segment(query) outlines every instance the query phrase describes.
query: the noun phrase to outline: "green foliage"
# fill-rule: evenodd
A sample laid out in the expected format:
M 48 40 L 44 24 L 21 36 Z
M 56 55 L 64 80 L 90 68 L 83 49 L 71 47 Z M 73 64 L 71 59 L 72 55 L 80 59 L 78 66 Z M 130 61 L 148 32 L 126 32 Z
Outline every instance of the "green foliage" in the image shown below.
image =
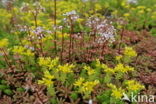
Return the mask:
M 33 90 L 37 87 L 44 87 L 43 94 L 49 98 L 48 103 L 57 104 L 63 104 L 69 100 L 73 103 L 77 102 L 79 103 L 83 103 L 89 100 L 94 100 L 100 104 L 124 104 L 121 98 L 125 92 L 129 97 L 131 92 L 138 93 L 145 87 L 138 81 L 136 81 L 133 75 L 137 72 L 137 63 L 138 59 L 136 58 L 139 54 L 132 48 L 134 44 L 138 44 L 141 40 L 137 39 L 132 42 L 128 42 L 134 39 L 124 36 L 120 36 L 124 30 L 131 31 L 135 31 L 139 33 L 143 30 L 149 31 L 151 35 L 156 36 L 156 19 L 156 0 L 140 0 L 136 3 L 130 3 L 126 0 L 90 0 L 86 1 L 80 0 L 56 0 L 56 9 L 54 0 L 37 0 L 37 3 L 32 0 L 15 0 L 10 6 L 0 5 L 0 76 L 0 90 L 2 93 L 2 97 L 7 96 L 14 99 L 14 90 L 20 94 L 27 93 L 23 95 L 34 93 Z M 23 83 L 18 75 L 10 76 L 19 70 L 25 73 L 21 75 L 30 74 L 34 77 L 24 79 L 29 83 Z M 17 79 L 17 82 L 22 83 L 23 87 L 18 85 L 13 87 L 12 83 L 8 83 L 9 78 Z M 109 42 L 111 39 L 106 40 L 111 35 L 108 33 L 112 33 L 114 41 Z M 35 94 L 35 98 L 38 99 L 33 101 L 42 100 L 42 98 L 36 98 L 41 95 Z M 105 25 L 107 27 L 98 28 Z M 109 31 L 109 26 L 114 28 L 114 31 L 111 27 Z M 110 21 L 110 25 L 106 23 Z M 116 39 L 120 37 L 122 39 Z M 46 104 L 43 100 L 42 102 Z

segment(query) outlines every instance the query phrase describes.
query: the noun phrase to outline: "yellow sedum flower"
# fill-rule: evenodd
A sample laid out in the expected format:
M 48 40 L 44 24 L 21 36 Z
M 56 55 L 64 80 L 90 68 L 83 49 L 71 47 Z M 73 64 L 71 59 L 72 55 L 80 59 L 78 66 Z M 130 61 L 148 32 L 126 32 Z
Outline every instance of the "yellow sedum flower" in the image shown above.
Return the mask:
M 57 57 L 53 59 L 52 59 L 49 57 L 39 57 L 38 64 L 43 67 L 48 67 L 50 69 L 54 69 L 55 65 L 56 67 L 59 62 L 59 58 Z
M 83 83 L 85 80 L 85 79 L 81 77 L 73 84 L 76 86 L 81 87 Z
M 118 61 L 120 61 L 121 60 L 123 56 L 121 55 L 117 56 L 114 58 Z
M 94 90 L 92 89 L 100 82 L 97 80 L 93 81 L 88 81 L 82 84 L 82 86 L 80 88 L 80 92 L 86 93 L 86 92 L 90 93 Z
M 107 85 L 110 89 L 111 87 L 112 92 L 111 96 L 115 97 L 117 99 L 121 99 L 122 95 L 123 97 L 124 90 L 122 88 L 118 88 L 114 85 L 111 83 L 107 84 Z
M 76 67 L 72 64 L 68 64 L 68 63 L 64 65 L 59 65 L 58 67 L 58 71 L 65 73 L 72 73 L 73 72 L 72 68 Z
M 137 55 L 136 51 L 131 47 L 125 47 L 124 54 L 125 56 L 132 57 L 136 57 Z
M 42 78 L 42 80 L 38 80 L 38 84 L 42 84 L 48 87 L 50 87 L 53 83 L 54 82 L 50 80 L 45 78 Z
M 114 69 L 113 68 L 109 68 L 106 64 L 102 64 L 102 68 L 104 69 L 104 72 L 111 74 L 115 73 Z
M 127 85 L 127 89 L 131 91 L 138 91 L 144 89 L 144 86 L 137 82 L 138 81 L 132 80 L 128 80 L 125 84 Z
M 1 39 L 0 42 L 0 48 L 2 48 L 7 47 L 9 43 L 8 40 L 9 39 Z
M 130 71 L 134 71 L 134 68 L 127 65 L 126 66 L 121 63 L 118 64 L 114 67 L 116 68 L 109 68 L 107 65 L 103 64 L 102 67 L 104 70 L 104 72 L 111 74 L 115 74 L 117 72 L 121 73 L 119 72 L 126 73 Z
M 138 6 L 137 9 L 145 9 L 147 7 L 143 6 Z
M 114 85 L 111 83 L 106 85 L 110 88 L 111 88 L 112 92 L 111 96 L 115 97 L 117 99 L 121 99 L 122 95 L 123 97 L 124 90 L 121 88 L 117 88 L 116 85 Z
M 50 35 L 47 36 L 43 38 L 42 37 L 42 42 L 45 42 L 49 40 L 52 40 L 54 38 Z
M 99 4 L 95 4 L 95 10 L 97 11 L 102 9 L 101 5 Z
M 51 58 L 49 57 L 39 57 L 39 61 L 38 62 L 40 66 L 48 66 L 50 64 L 51 60 Z
M 134 71 L 134 68 L 129 66 L 124 66 L 123 64 L 119 63 L 119 65 L 118 63 L 114 69 L 115 72 L 119 72 L 126 73 L 129 71 Z
M 67 38 L 71 35 L 67 33 L 57 32 L 58 39 L 59 38 Z
M 84 66 L 84 69 L 87 70 L 88 75 L 91 75 L 95 73 L 95 70 L 88 66 Z
M 111 96 L 115 97 L 117 99 L 121 99 L 123 95 L 124 91 L 124 89 L 123 91 L 120 87 L 119 89 L 113 89 L 112 92 Z
M 116 89 L 116 86 L 111 83 L 110 83 L 106 85 L 108 86 L 108 87 L 112 89 Z
M 122 16 L 127 17 L 131 16 L 130 15 L 129 13 L 126 13 Z
M 48 87 L 49 87 L 55 82 L 51 81 L 54 79 L 54 76 L 50 74 L 50 72 L 49 71 L 45 71 L 44 74 L 44 78 L 43 76 L 42 80 L 38 80 L 38 84 L 42 84 Z
M 44 73 L 44 77 L 48 79 L 53 79 L 55 77 L 51 75 L 49 71 L 45 71 Z
M 13 53 L 21 55 L 30 56 L 34 56 L 34 54 L 31 50 L 26 48 L 22 46 L 14 46 L 14 48 L 12 50 Z

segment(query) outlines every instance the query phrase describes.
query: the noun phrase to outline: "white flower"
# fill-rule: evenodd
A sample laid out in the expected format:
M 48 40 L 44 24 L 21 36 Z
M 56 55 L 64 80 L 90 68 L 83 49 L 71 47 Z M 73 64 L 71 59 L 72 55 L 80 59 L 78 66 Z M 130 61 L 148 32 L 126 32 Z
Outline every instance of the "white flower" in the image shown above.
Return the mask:
M 129 3 L 137 4 L 138 2 L 138 0 L 127 0 L 128 4 Z
M 88 102 L 88 104 L 93 104 L 93 102 L 91 98 Z
M 77 11 L 73 10 L 69 12 L 68 12 L 62 15 L 69 17 L 71 17 L 69 18 L 73 21 L 76 21 L 79 17 L 76 12 Z M 68 22 L 69 19 L 68 18 L 64 18 L 63 20 L 64 22 Z
M 76 11 L 74 10 L 71 11 L 64 14 L 63 15 L 65 16 L 76 15 Z
M 100 20 L 100 19 L 96 17 L 97 18 L 89 18 L 89 22 L 88 20 L 86 24 L 87 25 L 92 29 L 96 31 L 96 34 L 100 35 L 100 38 L 97 39 L 98 44 L 99 43 L 103 43 L 107 41 L 111 43 L 115 41 L 115 36 L 114 38 L 116 30 L 112 24 L 112 22 L 105 19 L 106 20 Z M 91 32 L 91 34 L 95 34 L 93 33 Z

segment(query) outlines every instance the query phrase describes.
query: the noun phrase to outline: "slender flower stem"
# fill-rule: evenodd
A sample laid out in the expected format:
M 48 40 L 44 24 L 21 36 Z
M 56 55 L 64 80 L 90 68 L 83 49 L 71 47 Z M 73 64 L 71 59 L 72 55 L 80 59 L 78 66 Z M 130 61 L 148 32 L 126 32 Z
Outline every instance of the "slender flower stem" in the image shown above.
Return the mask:
M 38 13 L 36 9 L 35 12 L 33 14 L 34 16 L 35 26 L 37 29 L 38 24 L 37 21 Z
M 54 0 L 54 29 L 55 27 L 54 32 L 54 45 L 56 55 L 57 53 L 57 47 L 56 38 L 57 40 L 56 31 L 56 25 L 57 13 L 57 6 L 56 8 L 57 5 L 56 0 Z
M 121 51 L 121 46 L 123 39 L 123 35 L 124 29 L 122 29 L 122 30 L 120 39 L 118 52 L 120 55 Z
M 61 41 L 62 45 L 61 56 L 61 64 L 63 60 L 63 56 L 64 46 L 64 35 L 62 30 L 62 43 Z
M 71 56 L 73 48 L 73 36 L 72 38 L 73 30 L 73 25 L 71 17 L 69 17 L 70 23 L 70 40 L 69 53 L 69 59 L 71 62 Z

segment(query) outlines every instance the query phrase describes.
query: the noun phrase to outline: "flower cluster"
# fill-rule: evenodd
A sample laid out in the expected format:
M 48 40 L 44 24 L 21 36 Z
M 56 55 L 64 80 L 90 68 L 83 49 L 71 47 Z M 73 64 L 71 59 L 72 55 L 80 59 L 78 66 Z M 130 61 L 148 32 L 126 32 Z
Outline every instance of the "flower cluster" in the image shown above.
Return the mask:
M 132 71 L 134 71 L 134 68 L 127 65 L 122 65 L 124 64 L 120 63 L 118 64 L 113 68 L 109 68 L 107 65 L 103 64 L 103 66 L 104 72 L 111 73 L 111 74 L 120 73 L 126 73 Z
M 114 69 L 109 67 L 105 64 L 102 64 L 102 68 L 105 70 L 103 71 L 110 74 L 114 74 L 115 73 Z
M 118 88 L 114 85 L 110 83 L 111 84 L 106 85 L 110 88 L 111 88 L 112 93 L 111 96 L 115 97 L 117 99 L 121 99 L 122 95 L 123 97 L 124 90 L 122 88 Z
M 95 73 L 95 70 L 93 69 L 89 66 L 84 66 L 84 69 L 87 71 L 88 75 L 91 75 Z
M 101 20 L 101 19 L 97 17 L 95 18 L 89 18 L 86 24 L 88 26 L 94 30 L 95 31 L 97 32 L 95 33 L 100 35 L 100 38 L 98 40 L 99 43 L 102 43 L 107 41 L 112 42 L 116 41 L 115 40 L 115 36 L 114 38 L 116 30 L 112 24 L 110 24 L 112 23 L 107 21 L 109 20 L 103 19 L 105 20 Z
M 125 56 L 132 57 L 136 57 L 137 55 L 136 51 L 131 47 L 125 47 L 124 54 Z
M 37 39 L 43 39 L 48 37 L 48 38 L 52 39 L 52 36 L 48 35 L 45 34 L 51 34 L 53 32 L 49 30 L 47 30 L 43 27 L 39 27 L 41 26 L 37 27 L 34 29 L 32 29 L 32 35 L 33 33 L 32 38 L 35 38 L 36 35 Z
M 53 58 L 47 57 L 39 57 L 38 64 L 43 67 L 46 67 L 51 70 L 52 69 L 53 69 L 57 66 L 59 62 L 59 58 L 51 59 Z
M 42 84 L 48 86 L 46 87 L 51 87 L 49 86 L 53 85 L 54 82 L 52 81 L 54 78 L 54 76 L 50 74 L 50 72 L 46 70 L 44 73 L 44 78 L 43 76 L 42 80 L 38 80 L 38 84 Z
M 1 39 L 0 42 L 0 48 L 2 48 L 7 47 L 9 43 L 8 40 L 9 39 Z
M 60 71 L 64 73 L 72 73 L 74 71 L 72 70 L 75 66 L 72 64 L 68 64 L 68 63 L 64 65 L 59 65 L 57 71 Z
M 138 83 L 137 81 L 133 80 L 129 80 L 124 83 L 127 85 L 127 89 L 130 91 L 138 91 L 144 89 L 144 86 Z
M 31 50 L 26 48 L 22 46 L 14 46 L 14 48 L 12 50 L 13 53 L 21 55 L 30 56 L 34 56 L 34 54 Z
M 80 92 L 85 92 L 83 93 L 87 92 L 91 92 L 90 93 L 94 90 L 92 89 L 100 82 L 97 80 L 93 81 L 88 81 L 82 84 L 82 87 L 80 88 Z
M 119 72 L 126 73 L 130 71 L 134 71 L 134 68 L 127 65 L 124 66 L 123 64 L 119 63 L 119 65 L 118 63 L 114 69 L 115 72 Z
M 75 86 L 80 87 L 81 87 L 81 86 L 85 80 L 84 78 L 80 77 L 74 84 Z
M 65 21 L 63 22 L 68 22 L 72 20 L 72 21 L 76 21 L 79 17 L 76 12 L 77 11 L 73 10 L 69 12 L 67 12 L 64 14 L 63 15 L 68 17 L 63 19 Z M 68 18 L 69 18 L 69 19 L 68 20 Z
M 74 83 L 75 86 L 79 88 L 79 90 L 81 93 L 85 93 L 90 94 L 93 90 L 94 87 L 98 84 L 99 84 L 99 81 L 98 80 L 90 81 L 85 81 L 85 79 L 81 77 Z

